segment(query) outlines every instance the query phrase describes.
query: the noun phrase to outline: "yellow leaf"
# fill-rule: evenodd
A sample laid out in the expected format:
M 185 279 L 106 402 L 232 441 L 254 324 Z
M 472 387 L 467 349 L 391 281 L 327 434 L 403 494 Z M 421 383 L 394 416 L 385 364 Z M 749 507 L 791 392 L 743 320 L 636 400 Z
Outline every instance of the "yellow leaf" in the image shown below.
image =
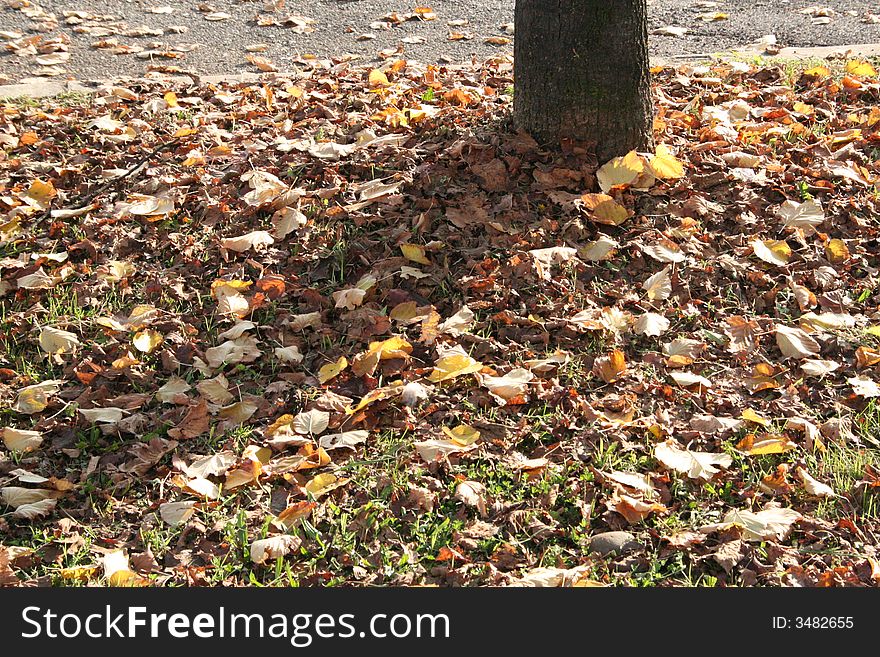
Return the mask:
M 849 259 L 850 255 L 849 249 L 843 241 L 839 239 L 832 239 L 825 245 L 825 253 L 828 260 L 833 264 L 839 264 L 844 262 Z
M 378 69 L 372 69 L 369 74 L 369 82 L 370 86 L 386 86 L 391 85 L 385 73 Z
M 865 329 L 865 332 L 875 336 L 880 337 L 880 325 L 876 325 L 878 326 L 872 326 Z
M 429 377 L 430 382 L 442 382 L 463 375 L 477 372 L 482 369 L 483 364 L 464 354 L 453 354 L 439 359 L 435 364 L 434 368 Z
M 373 403 L 382 400 L 402 394 L 404 387 L 399 380 L 391 385 L 373 390 L 366 394 L 356 406 L 346 410 L 346 414 L 352 415 Z
M 45 209 L 57 193 L 51 182 L 44 182 L 40 180 L 34 180 L 27 190 L 26 195 L 36 203 L 40 208 Z
M 62 579 L 70 581 L 85 582 L 96 577 L 98 570 L 98 566 L 84 566 L 64 568 L 59 571 L 59 574 Z
M 634 149 L 625 156 L 617 157 L 604 164 L 597 172 L 597 177 L 601 190 L 606 193 L 614 187 L 632 184 L 644 170 L 644 166 L 643 162 Z
M 19 214 L 8 222 L 0 223 L 0 244 L 11 240 L 16 236 L 21 233 L 21 218 Z
M 136 333 L 133 338 L 133 345 L 140 351 L 144 353 L 150 353 L 158 347 L 164 340 L 162 334 L 157 331 L 150 329 L 145 329 Z
M 657 146 L 655 155 L 650 161 L 650 165 L 656 177 L 664 179 L 677 179 L 683 177 L 684 171 L 682 162 L 675 158 L 669 150 L 667 146 L 661 144 Z
M 804 75 L 812 77 L 828 77 L 831 75 L 831 71 L 827 67 L 823 66 L 815 66 L 804 71 Z
M 591 211 L 593 220 L 599 223 L 616 226 L 621 224 L 629 218 L 629 211 L 615 201 L 609 196 L 605 194 L 584 194 L 580 199 L 587 210 Z
M 784 240 L 764 240 L 766 241 L 755 240 L 751 245 L 756 256 L 766 262 L 779 266 L 783 266 L 787 264 L 792 255 L 792 250 Z
M 381 360 L 400 358 L 408 359 L 412 349 L 412 345 L 404 339 L 399 337 L 393 337 L 383 341 L 377 341 L 371 342 L 368 351 L 358 355 L 352 362 L 352 370 L 358 376 L 373 373 Z
M 172 136 L 175 138 L 183 137 L 192 135 L 197 133 L 199 131 L 194 128 L 179 128 Z
M 169 91 L 163 97 L 165 101 L 169 107 L 178 107 L 178 100 L 176 95 L 173 91 Z
M 876 70 L 869 62 L 858 60 L 852 60 L 847 62 L 846 67 L 846 72 L 852 75 L 868 77 L 874 77 L 878 74 Z
M 749 455 L 761 455 L 785 453 L 797 448 L 797 445 L 785 436 L 773 435 L 766 435 L 758 439 L 752 434 L 747 434 L 737 445 L 737 449 Z
M 443 426 L 442 430 L 451 440 L 460 445 L 464 446 L 468 446 L 476 442 L 480 436 L 480 431 L 469 425 L 463 424 L 453 429 Z
M 326 364 L 319 369 L 318 375 L 318 379 L 321 384 L 324 384 L 334 378 L 348 367 L 348 362 L 345 356 L 341 356 L 335 363 L 330 363 Z
M 239 293 L 247 289 L 253 284 L 252 281 L 238 280 L 227 280 L 217 279 L 211 283 L 211 293 L 214 298 L 218 298 L 225 294 L 230 294 Z
M 594 372 L 607 383 L 612 383 L 618 380 L 622 374 L 626 372 L 626 362 L 624 353 L 619 350 L 614 350 L 609 355 L 597 358 L 594 365 Z
M 401 244 L 400 248 L 404 256 L 410 261 L 425 265 L 429 265 L 431 264 L 430 260 L 426 257 L 424 248 L 421 246 L 413 244 Z
M 341 486 L 348 482 L 348 479 L 343 479 L 339 478 L 335 475 L 328 473 L 325 473 L 314 476 L 304 487 L 316 500 L 332 490 Z
M 748 408 L 742 412 L 741 417 L 743 419 L 760 425 L 765 427 L 769 426 L 771 422 L 770 419 L 764 417 L 759 414 L 753 410 Z
M 407 323 L 419 317 L 417 309 L 417 305 L 415 301 L 411 301 L 398 304 L 391 310 L 389 317 L 393 320 L 403 323 Z

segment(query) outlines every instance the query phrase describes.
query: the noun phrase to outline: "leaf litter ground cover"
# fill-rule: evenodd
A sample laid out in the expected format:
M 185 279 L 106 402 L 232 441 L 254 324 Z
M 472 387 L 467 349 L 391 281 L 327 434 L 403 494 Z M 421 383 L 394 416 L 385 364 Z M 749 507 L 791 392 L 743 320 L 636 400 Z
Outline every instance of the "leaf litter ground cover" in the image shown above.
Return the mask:
M 377 70 L 322 60 L 302 61 L 298 73 L 246 84 L 206 85 L 150 80 L 103 88 L 94 97 L 6 102 L 0 116 L 0 341 L 0 427 L 0 580 L 3 584 L 658 585 L 874 586 L 880 579 L 877 551 L 880 415 L 877 175 L 880 147 L 877 73 L 868 61 L 794 71 L 737 64 L 654 70 L 656 148 L 598 166 L 586 146 L 570 143 L 553 153 L 511 128 L 512 65 L 506 57 L 472 68 L 422 66 L 390 58 Z

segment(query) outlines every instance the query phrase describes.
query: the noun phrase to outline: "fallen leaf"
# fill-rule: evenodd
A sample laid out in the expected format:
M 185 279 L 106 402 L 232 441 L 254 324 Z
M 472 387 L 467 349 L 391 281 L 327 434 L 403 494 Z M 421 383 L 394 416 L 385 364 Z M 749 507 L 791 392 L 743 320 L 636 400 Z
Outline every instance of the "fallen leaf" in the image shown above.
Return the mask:
M 820 350 L 820 346 L 817 342 L 801 329 L 782 325 L 777 325 L 775 331 L 777 345 L 786 358 L 795 358 L 804 359 L 818 354 Z
M 596 359 L 593 370 L 606 383 L 613 383 L 619 379 L 626 371 L 627 367 L 624 353 L 619 350 L 614 350 L 609 354 Z
M 743 534 L 743 540 L 757 542 L 771 540 L 782 540 L 789 532 L 793 524 L 802 519 L 801 514 L 789 508 L 775 507 L 768 507 L 767 509 L 757 512 L 735 509 L 728 512 L 722 520 L 722 525 L 733 525 L 741 527 Z M 717 525 L 702 529 L 717 529 Z
M 80 345 L 78 336 L 74 333 L 51 327 L 44 327 L 41 331 L 39 337 L 39 343 L 42 350 L 49 354 L 55 355 L 67 353 L 74 353 Z
M 186 501 L 182 502 L 164 503 L 159 506 L 160 516 L 164 522 L 172 526 L 177 526 L 184 523 L 194 514 L 196 506 L 196 502 L 192 501 Z
M 330 492 L 348 483 L 349 479 L 339 478 L 331 473 L 318 474 L 308 482 L 304 488 L 314 499 L 318 499 Z
M 534 379 L 534 375 L 528 370 L 521 368 L 515 368 L 503 376 L 477 375 L 480 384 L 486 387 L 493 396 L 497 398 L 502 402 L 506 402 L 512 399 L 525 395 L 529 388 L 529 383 Z
M 642 335 L 653 336 L 660 336 L 670 328 L 670 321 L 663 316 L 656 313 L 647 312 L 637 318 L 633 327 L 635 332 Z
M 786 266 L 792 255 L 791 249 L 785 241 L 779 240 L 767 240 L 763 241 L 757 240 L 751 243 L 754 254 L 762 260 L 771 264 L 779 266 Z
M 856 395 L 867 398 L 880 397 L 880 386 L 873 380 L 865 376 L 849 377 L 847 381 L 852 387 Z
M 323 365 L 319 370 L 318 375 L 319 383 L 323 385 L 337 376 L 348 367 L 348 360 L 342 355 L 336 362 Z
M 299 434 L 317 436 L 328 428 L 330 416 L 328 412 L 315 409 L 299 413 L 293 418 L 292 425 L 293 429 Z
M 275 240 L 267 231 L 253 231 L 249 233 L 235 237 L 225 238 L 220 241 L 220 244 L 223 249 L 236 252 L 244 252 L 252 249 L 256 251 L 260 251 L 273 244 Z
M 681 449 L 675 441 L 669 440 L 657 445 L 654 452 L 655 458 L 665 467 L 687 475 L 691 478 L 697 478 L 709 480 L 720 472 L 719 468 L 728 468 L 734 460 L 728 455 L 694 451 L 687 449 Z
M 670 298 L 672 291 L 672 283 L 670 275 L 670 266 L 668 265 L 664 269 L 656 273 L 647 279 L 642 285 L 642 289 L 646 291 L 648 298 L 653 301 L 660 301 Z
M 352 450 L 358 445 L 365 443 L 369 434 L 366 430 L 352 430 L 341 433 L 322 435 L 319 441 L 319 446 L 328 451 L 343 448 Z
M 797 449 L 797 444 L 793 442 L 785 436 L 768 434 L 761 436 L 756 436 L 753 434 L 747 434 L 736 446 L 739 451 L 752 456 L 758 455 L 775 454 L 785 453 L 792 450 Z
M 651 159 L 649 164 L 655 176 L 662 179 L 677 179 L 683 177 L 684 173 L 683 163 L 674 157 L 668 147 L 663 144 L 658 144 L 655 151 L 655 155 Z
M 668 509 L 663 505 L 656 502 L 647 502 L 625 494 L 617 493 L 607 504 L 609 509 L 620 514 L 631 524 L 633 524 L 644 521 L 647 517 L 654 513 L 664 513 Z
M 256 564 L 264 564 L 266 561 L 281 558 L 295 550 L 301 545 L 302 541 L 298 537 L 286 534 L 283 534 L 254 541 L 250 547 L 250 560 Z
M 480 437 L 480 431 L 470 425 L 462 424 L 451 429 L 446 426 L 442 427 L 443 432 L 454 442 L 461 446 L 469 446 L 475 443 Z
M 476 509 L 480 515 L 484 517 L 488 515 L 487 502 L 488 493 L 486 487 L 482 484 L 475 481 L 467 480 L 459 483 L 456 487 L 454 496 L 456 500 L 460 501 L 468 506 Z
M 143 353 L 152 353 L 156 348 L 162 344 L 164 338 L 162 334 L 152 329 L 145 329 L 136 333 L 132 339 L 132 343 L 137 349 Z
M 2 430 L 2 436 L 4 444 L 9 450 L 17 452 L 26 453 L 37 449 L 42 444 L 43 438 L 41 432 L 28 430 L 17 429 L 10 427 L 4 427 Z
M 808 494 L 820 497 L 825 497 L 834 498 L 839 497 L 830 486 L 822 483 L 815 479 L 801 466 L 796 469 L 796 474 L 801 481 L 805 490 Z
M 600 167 L 596 173 L 600 188 L 605 194 L 615 187 L 628 185 L 635 181 L 644 170 L 644 165 L 642 160 L 635 151 L 630 151 L 627 155 L 614 158 Z
M 479 372 L 484 365 L 465 354 L 454 354 L 438 359 L 429 377 L 430 381 L 435 383 L 449 380 L 467 374 Z

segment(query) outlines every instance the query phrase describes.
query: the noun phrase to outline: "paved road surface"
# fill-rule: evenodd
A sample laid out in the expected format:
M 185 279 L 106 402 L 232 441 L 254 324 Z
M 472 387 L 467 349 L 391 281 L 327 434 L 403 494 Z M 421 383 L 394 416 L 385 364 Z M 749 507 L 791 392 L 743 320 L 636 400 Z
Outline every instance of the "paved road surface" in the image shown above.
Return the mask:
M 379 51 L 403 48 L 403 57 L 430 62 L 444 59 L 456 62 L 485 58 L 499 52 L 512 52 L 512 27 L 514 0 L 423 0 L 433 13 L 414 15 L 419 0 L 16 0 L 0 0 L 0 84 L 43 73 L 86 80 L 122 75 L 141 76 L 150 64 L 171 65 L 214 75 L 259 70 L 245 59 L 251 46 L 254 55 L 266 58 L 281 70 L 289 69 L 295 58 L 309 53 L 323 57 L 352 53 L 365 62 L 380 61 Z M 813 5 L 810 0 L 722 0 L 714 3 L 696 0 L 649 0 L 651 54 L 664 57 L 738 49 L 773 33 L 781 46 L 817 46 L 880 42 L 880 1 L 824 0 L 827 4 Z M 36 60 L 40 54 L 22 42 L 30 37 L 52 38 L 63 34 L 70 39 L 68 60 L 43 52 L 43 65 Z M 660 33 L 668 27 L 687 29 L 683 36 Z

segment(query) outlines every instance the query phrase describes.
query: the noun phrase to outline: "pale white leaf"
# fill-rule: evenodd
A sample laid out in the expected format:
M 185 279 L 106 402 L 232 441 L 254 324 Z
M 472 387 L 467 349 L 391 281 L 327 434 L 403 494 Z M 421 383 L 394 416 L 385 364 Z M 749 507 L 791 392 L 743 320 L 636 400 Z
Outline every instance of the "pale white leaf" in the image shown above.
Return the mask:
M 676 442 L 670 439 L 656 446 L 654 456 L 665 467 L 686 474 L 691 478 L 698 478 L 708 480 L 721 471 L 717 468 L 728 468 L 732 463 L 732 458 L 728 455 L 703 452 L 680 448 Z
M 297 433 L 305 435 L 319 435 L 328 428 L 330 416 L 328 412 L 315 409 L 299 413 L 293 419 L 292 426 Z

